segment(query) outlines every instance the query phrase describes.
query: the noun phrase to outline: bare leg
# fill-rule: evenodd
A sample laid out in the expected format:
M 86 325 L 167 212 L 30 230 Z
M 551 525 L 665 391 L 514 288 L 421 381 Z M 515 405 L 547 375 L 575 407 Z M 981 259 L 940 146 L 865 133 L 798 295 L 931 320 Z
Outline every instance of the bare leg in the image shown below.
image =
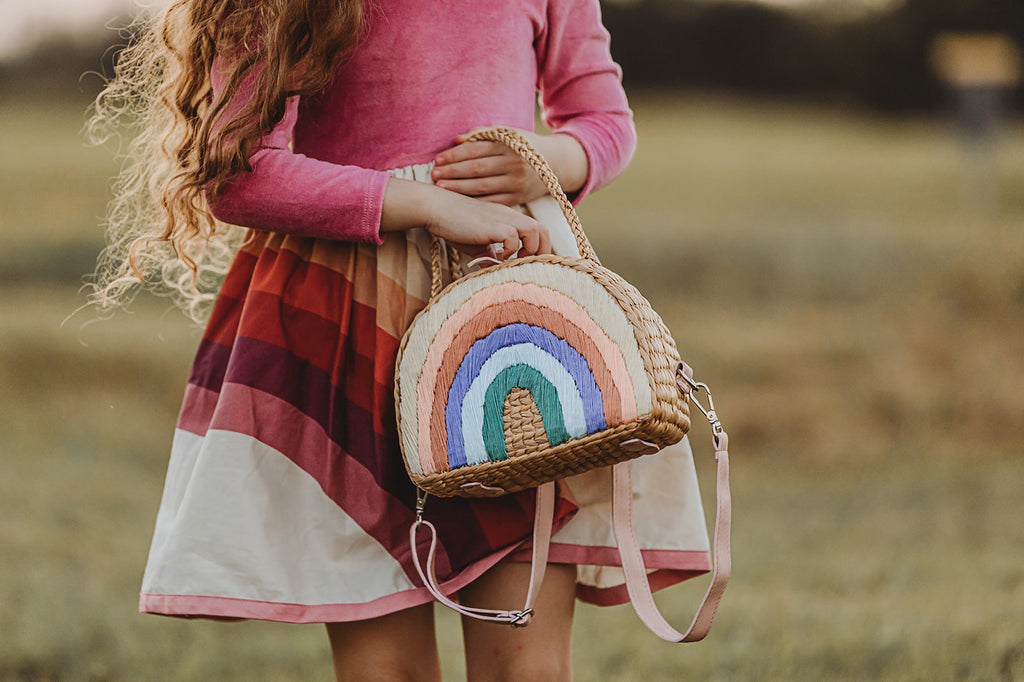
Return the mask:
M 523 628 L 513 628 L 509 625 L 490 623 L 467 617 L 462 618 L 468 681 L 483 681 L 528 680 L 532 682 L 565 681 L 572 679 L 571 636 L 577 572 L 574 565 L 550 564 L 534 607 L 534 614 L 529 625 Z M 498 564 L 459 593 L 461 603 L 469 606 L 497 609 L 520 608 L 529 584 L 530 567 L 528 563 L 507 562 Z
M 331 646 L 336 678 L 338 682 L 357 681 L 361 682 L 440 681 L 441 674 L 434 627 L 433 602 L 424 605 L 365 621 L 326 624 Z

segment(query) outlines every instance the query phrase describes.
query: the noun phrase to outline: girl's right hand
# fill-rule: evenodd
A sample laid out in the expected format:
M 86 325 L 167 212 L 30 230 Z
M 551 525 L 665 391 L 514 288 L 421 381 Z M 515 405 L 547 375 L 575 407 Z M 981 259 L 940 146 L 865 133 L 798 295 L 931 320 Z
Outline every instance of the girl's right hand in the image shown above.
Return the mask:
M 491 244 L 502 244 L 502 250 L 498 256 L 505 260 L 517 253 L 521 256 L 553 253 L 547 228 L 529 216 L 507 206 L 468 197 L 424 183 L 393 178 L 388 181 L 385 192 L 381 224 L 382 231 L 402 230 L 414 227 L 424 227 L 433 234 L 444 239 L 469 256 L 489 255 L 488 248 Z
M 486 254 L 491 244 L 502 243 L 502 252 L 496 256 L 504 260 L 516 255 L 525 256 L 553 253 L 547 228 L 532 218 L 519 211 L 506 206 L 468 197 L 451 191 L 439 190 L 434 215 L 424 225 L 431 233 L 446 240 L 468 255 L 475 256 Z

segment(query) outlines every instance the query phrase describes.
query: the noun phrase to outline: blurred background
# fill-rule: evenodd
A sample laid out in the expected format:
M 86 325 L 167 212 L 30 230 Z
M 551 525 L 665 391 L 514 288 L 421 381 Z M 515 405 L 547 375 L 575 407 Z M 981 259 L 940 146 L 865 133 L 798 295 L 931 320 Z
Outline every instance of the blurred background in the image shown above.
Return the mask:
M 1024 680 L 1024 122 L 1021 117 L 1024 3 L 1016 0 L 640 0 L 602 4 L 636 116 L 641 146 L 628 172 L 581 207 L 583 221 L 604 263 L 640 287 L 673 330 L 683 355 L 712 388 L 733 450 L 734 576 L 708 641 L 684 647 L 662 644 L 625 607 L 579 609 L 575 655 L 579 680 Z M 127 0 L 0 0 L 0 680 L 241 679 L 330 679 L 329 651 L 322 627 L 184 622 L 136 614 L 137 594 L 163 481 L 172 430 L 199 331 L 163 299 L 143 295 L 126 313 L 98 322 L 78 291 L 103 242 L 102 217 L 117 164 L 114 148 L 87 148 L 79 132 L 136 8 Z M 707 582 L 700 580 L 661 593 L 657 599 L 676 626 L 687 624 Z M 458 622 L 441 612 L 441 643 L 448 677 L 461 679 Z M 692 432 L 706 507 L 713 501 L 713 461 L 704 424 Z

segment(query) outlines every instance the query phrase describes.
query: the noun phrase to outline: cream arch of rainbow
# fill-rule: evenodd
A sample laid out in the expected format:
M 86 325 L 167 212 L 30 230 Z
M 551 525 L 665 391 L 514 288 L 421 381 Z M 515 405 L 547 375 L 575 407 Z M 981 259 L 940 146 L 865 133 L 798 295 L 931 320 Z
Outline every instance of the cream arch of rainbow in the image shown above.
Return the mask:
M 610 373 L 615 389 L 623 403 L 623 417 L 629 421 L 652 410 L 652 392 L 632 326 L 617 301 L 585 271 L 548 262 L 537 261 L 491 270 L 457 281 L 423 311 L 410 330 L 398 369 L 401 386 L 416 387 L 399 395 L 400 434 L 409 470 L 418 476 L 445 469 L 434 465 L 447 461 L 447 456 L 432 452 L 431 439 L 431 420 L 435 395 L 449 388 L 437 385 L 447 348 L 491 306 L 510 305 L 523 301 L 563 318 L 587 334 Z M 482 337 L 494 328 L 479 328 L 472 331 L 473 336 Z

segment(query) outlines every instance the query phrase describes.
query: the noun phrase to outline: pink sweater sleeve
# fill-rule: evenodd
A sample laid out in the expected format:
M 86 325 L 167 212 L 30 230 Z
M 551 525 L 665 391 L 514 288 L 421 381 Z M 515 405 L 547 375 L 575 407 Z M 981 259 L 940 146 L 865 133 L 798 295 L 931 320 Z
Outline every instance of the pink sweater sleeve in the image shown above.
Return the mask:
M 621 69 L 611 58 L 609 34 L 602 24 L 598 0 L 548 0 L 547 24 L 537 43 L 540 72 L 538 87 L 544 121 L 554 132 L 571 135 L 584 147 L 589 163 L 589 173 L 585 186 L 573 197 L 576 202 L 590 192 L 607 184 L 623 170 L 631 159 L 636 147 L 636 135 L 632 116 L 621 82 Z
M 380 224 L 384 190 L 389 176 L 387 172 L 330 163 L 292 152 L 290 146 L 298 109 L 298 97 L 288 101 L 284 116 L 272 131 L 261 139 L 256 151 L 250 158 L 252 172 L 244 172 L 232 179 L 219 196 L 210 201 L 210 212 L 221 222 L 263 230 L 295 234 L 299 236 L 381 243 Z M 214 68 L 214 88 L 221 84 Z

